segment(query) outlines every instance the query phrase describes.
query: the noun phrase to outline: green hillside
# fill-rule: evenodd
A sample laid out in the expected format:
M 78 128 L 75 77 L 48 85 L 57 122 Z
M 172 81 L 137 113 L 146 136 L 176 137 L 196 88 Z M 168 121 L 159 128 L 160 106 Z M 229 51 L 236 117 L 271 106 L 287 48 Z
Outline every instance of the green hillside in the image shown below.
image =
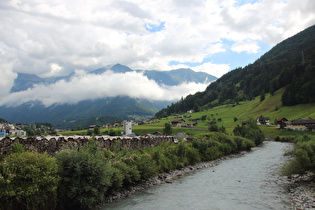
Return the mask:
M 310 27 L 290 38 L 285 40 L 278 44 L 260 58 L 253 63 L 243 68 L 239 68 L 231 71 L 209 85 L 205 91 L 190 95 L 174 104 L 157 112 L 155 116 L 158 118 L 168 116 L 175 113 L 181 113 L 191 109 L 195 110 L 199 108 L 215 107 L 219 105 L 237 103 L 241 101 L 250 100 L 258 96 L 267 93 L 273 94 L 279 89 L 284 88 L 279 104 L 277 106 L 283 105 L 288 106 L 302 104 L 315 103 L 315 25 Z M 271 104 L 270 109 L 275 107 Z
M 231 104 L 223 105 L 191 114 L 184 113 L 185 117 L 183 118 L 188 124 L 190 119 L 206 117 L 205 121 L 199 121 L 197 125 L 193 128 L 179 128 L 173 127 L 173 135 L 180 132 L 184 132 L 188 134 L 192 137 L 202 137 L 206 135 L 211 135 L 208 129 L 207 121 L 215 121 L 218 126 L 225 126 L 227 134 L 232 134 L 233 130 L 236 125 L 248 120 L 251 118 L 256 119 L 260 116 L 269 117 L 272 124 L 274 124 L 274 120 L 283 117 L 287 118 L 288 120 L 292 120 L 300 118 L 315 118 L 315 103 L 295 105 L 293 106 L 281 106 L 281 97 L 285 90 L 282 88 L 277 91 L 272 95 L 267 93 L 264 101 L 260 101 L 260 97 L 256 97 L 254 100 L 241 102 L 235 105 Z M 172 115 L 165 118 L 155 119 L 156 123 L 137 126 L 133 126 L 132 131 L 138 135 L 148 134 L 152 134 L 157 131 L 162 132 L 165 124 L 170 122 L 180 117 Z M 260 126 L 261 130 L 265 133 L 266 136 L 289 135 L 304 135 L 306 132 L 281 131 L 276 125 L 271 125 L 269 126 Z M 121 126 L 120 128 L 101 129 L 101 133 L 109 132 L 112 129 L 117 133 L 123 130 Z M 63 132 L 64 135 L 85 134 L 86 131 L 81 131 Z M 315 134 L 314 132 L 308 132 L 308 134 Z M 233 120 L 237 117 L 237 121 Z

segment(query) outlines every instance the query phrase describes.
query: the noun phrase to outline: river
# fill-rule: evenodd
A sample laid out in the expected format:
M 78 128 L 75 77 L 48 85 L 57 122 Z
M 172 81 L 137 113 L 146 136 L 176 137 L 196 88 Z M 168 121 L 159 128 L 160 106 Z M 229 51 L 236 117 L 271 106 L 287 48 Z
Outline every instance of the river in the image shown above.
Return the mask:
M 213 209 L 286 209 L 290 208 L 290 199 L 285 187 L 286 179 L 280 176 L 278 172 L 281 167 L 289 158 L 283 155 L 292 145 L 287 143 L 271 142 L 264 142 L 262 146 L 255 148 L 250 152 L 238 157 L 222 161 L 219 165 L 212 167 L 203 169 L 187 175 L 175 180 L 170 184 L 164 184 L 151 187 L 133 194 L 129 197 L 120 199 L 116 202 L 107 204 L 102 209 L 151 209 Z

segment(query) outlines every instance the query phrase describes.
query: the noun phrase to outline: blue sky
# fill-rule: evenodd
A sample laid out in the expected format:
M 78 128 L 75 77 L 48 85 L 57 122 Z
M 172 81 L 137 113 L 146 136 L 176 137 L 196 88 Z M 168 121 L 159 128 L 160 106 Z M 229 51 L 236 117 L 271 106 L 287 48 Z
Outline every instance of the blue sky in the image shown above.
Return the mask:
M 39 1 L 34 0 L 16 1 L 1 1 L 0 6 L 0 69 L 1 73 L 0 90 L 0 105 L 17 102 L 18 97 L 24 100 L 36 100 L 40 96 L 45 99 L 45 104 L 64 103 L 92 98 L 120 95 L 121 94 L 149 99 L 173 97 L 168 99 L 173 100 L 194 92 L 203 90 L 207 84 L 188 84 L 177 87 L 163 87 L 157 91 L 157 86 L 142 75 L 122 75 L 117 78 L 112 75 L 104 75 L 100 78 L 92 76 L 88 82 L 84 72 L 120 63 L 133 69 L 154 70 L 166 71 L 181 68 L 189 68 L 219 77 L 238 67 L 243 67 L 253 62 L 278 43 L 315 24 L 315 0 L 256 0 L 226 0 L 222 1 L 212 0 L 108 0 L 78 1 L 74 0 L 58 1 L 45 0 Z M 74 72 L 75 77 L 66 83 L 60 83 L 47 87 L 36 87 L 19 95 L 11 95 L 10 90 L 18 73 L 36 74 L 41 77 L 54 77 L 68 75 Z M 98 95 L 99 89 L 108 87 L 94 85 L 106 80 L 108 84 L 114 86 L 120 84 L 122 89 L 116 88 Z M 132 76 L 141 82 L 130 87 L 128 78 Z M 78 83 L 91 84 L 83 90 L 77 87 Z M 86 89 L 91 90 L 83 95 Z M 115 81 L 108 80 L 115 77 Z

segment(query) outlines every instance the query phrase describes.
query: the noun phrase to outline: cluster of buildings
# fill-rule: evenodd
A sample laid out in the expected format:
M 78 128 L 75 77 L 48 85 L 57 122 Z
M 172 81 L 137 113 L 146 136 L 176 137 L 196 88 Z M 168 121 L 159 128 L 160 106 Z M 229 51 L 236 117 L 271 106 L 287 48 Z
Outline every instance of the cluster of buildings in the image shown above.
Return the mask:
M 290 121 L 285 118 L 281 118 L 277 120 L 275 124 L 280 126 L 280 128 L 287 130 L 304 131 L 315 131 L 315 121 L 314 119 L 306 118 L 301 118 L 294 120 Z
M 26 136 L 26 131 L 22 130 L 19 128 L 13 125 L 14 124 L 2 123 L 4 124 L 0 124 L 0 136 L 3 137 L 8 136 L 6 135 L 13 136 L 22 136 L 20 137 Z
M 301 118 L 294 120 L 289 120 L 285 118 L 280 118 L 275 121 L 275 125 L 279 126 L 282 129 L 286 130 L 303 131 L 315 131 L 315 119 L 305 118 Z M 270 125 L 270 119 L 267 117 L 259 116 L 261 117 L 257 118 L 257 124 L 260 125 Z

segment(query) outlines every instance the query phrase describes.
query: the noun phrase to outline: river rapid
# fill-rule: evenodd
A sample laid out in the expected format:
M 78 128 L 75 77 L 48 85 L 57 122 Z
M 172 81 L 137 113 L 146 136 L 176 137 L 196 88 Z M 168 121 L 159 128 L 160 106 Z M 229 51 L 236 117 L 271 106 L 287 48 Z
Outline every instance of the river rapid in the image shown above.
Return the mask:
M 264 142 L 262 146 L 255 148 L 250 152 L 238 157 L 226 160 L 215 166 L 199 170 L 177 179 L 172 182 L 150 187 L 144 190 L 135 193 L 128 197 L 120 199 L 117 202 L 105 204 L 102 209 L 174 209 L 273 209 L 291 209 L 290 199 L 286 186 L 288 182 L 285 177 L 280 176 L 279 170 L 283 164 L 289 160 L 289 157 L 283 155 L 285 151 L 291 149 L 293 144 L 276 142 L 270 142 Z

